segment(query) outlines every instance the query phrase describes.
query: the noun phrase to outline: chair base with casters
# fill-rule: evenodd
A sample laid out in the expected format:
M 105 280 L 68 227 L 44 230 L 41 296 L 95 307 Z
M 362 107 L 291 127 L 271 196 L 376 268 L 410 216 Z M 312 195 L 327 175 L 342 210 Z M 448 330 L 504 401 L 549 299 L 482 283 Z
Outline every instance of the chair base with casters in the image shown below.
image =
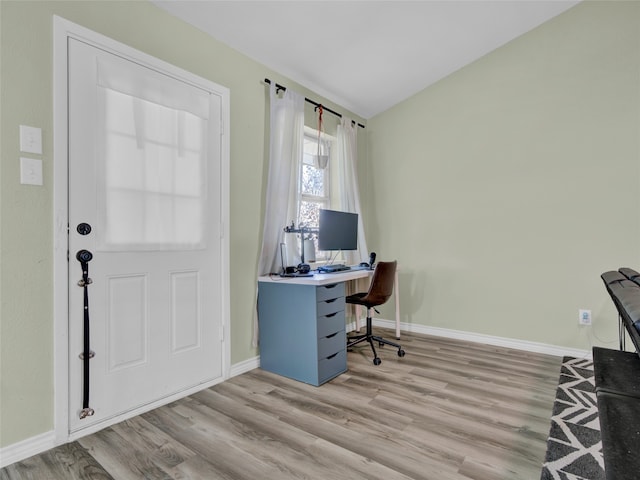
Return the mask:
M 394 347 L 398 349 L 397 354 L 400 358 L 405 356 L 405 352 L 400 345 L 391 341 L 385 339 L 372 333 L 372 319 L 368 312 L 366 322 L 366 333 L 347 337 L 347 348 L 349 349 L 354 346 L 365 341 L 369 343 L 374 354 L 373 365 L 381 365 L 381 360 L 377 354 L 374 342 L 378 342 L 379 346 L 382 347 L 386 344 Z
M 368 342 L 373 352 L 374 356 L 373 363 L 377 365 L 381 364 L 381 360 L 378 355 L 373 342 L 378 342 L 379 346 L 389 345 L 398 349 L 397 353 L 399 357 L 404 357 L 405 352 L 400 345 L 373 334 L 372 329 L 372 318 L 371 311 L 372 309 L 379 313 L 374 307 L 383 304 L 389 299 L 392 294 L 397 261 L 391 262 L 379 262 L 374 273 L 368 292 L 352 294 L 346 298 L 346 303 L 365 306 L 367 308 L 366 329 L 366 333 L 347 337 L 347 349 L 363 342 Z

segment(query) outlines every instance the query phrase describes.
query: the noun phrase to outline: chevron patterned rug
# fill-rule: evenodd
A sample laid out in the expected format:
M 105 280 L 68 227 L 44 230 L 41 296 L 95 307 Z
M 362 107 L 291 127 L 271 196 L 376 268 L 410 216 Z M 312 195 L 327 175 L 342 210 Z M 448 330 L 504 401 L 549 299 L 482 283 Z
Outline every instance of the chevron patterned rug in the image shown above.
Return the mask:
M 547 450 L 540 480 L 605 480 L 604 465 L 600 437 L 600 429 L 595 391 L 593 365 L 591 360 L 564 357 L 554 404 L 549 437 L 547 443 Z

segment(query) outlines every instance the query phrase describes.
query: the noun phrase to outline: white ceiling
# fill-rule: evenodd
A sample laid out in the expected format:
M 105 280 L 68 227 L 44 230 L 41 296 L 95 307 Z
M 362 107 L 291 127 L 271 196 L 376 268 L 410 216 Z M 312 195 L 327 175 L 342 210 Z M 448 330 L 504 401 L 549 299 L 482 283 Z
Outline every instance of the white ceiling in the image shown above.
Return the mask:
M 500 46 L 530 30 L 577 4 L 579 0 L 464 0 L 311 1 L 285 1 L 151 0 L 154 4 L 200 29 L 240 52 L 366 119 L 380 113 Z

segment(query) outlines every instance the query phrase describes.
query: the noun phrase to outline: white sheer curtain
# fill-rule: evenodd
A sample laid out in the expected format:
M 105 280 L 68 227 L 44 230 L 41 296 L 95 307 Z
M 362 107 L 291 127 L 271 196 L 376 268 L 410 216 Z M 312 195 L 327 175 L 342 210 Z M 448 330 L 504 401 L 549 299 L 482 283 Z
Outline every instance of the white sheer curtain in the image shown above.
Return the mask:
M 358 249 L 354 251 L 347 251 L 343 252 L 347 264 L 357 264 L 363 261 L 368 261 L 369 254 L 364 231 L 360 200 L 357 172 L 357 136 L 356 127 L 348 117 L 342 117 L 341 122 L 338 126 L 336 143 L 337 151 L 335 155 L 338 184 L 339 200 L 340 204 L 336 209 L 354 213 L 358 213 Z
M 284 227 L 297 219 L 298 215 L 297 209 L 298 187 L 303 149 L 304 123 L 304 97 L 288 88 L 280 98 L 277 94 L 275 86 L 271 85 L 270 92 L 270 149 L 269 170 L 265 203 L 265 214 L 262 247 L 257 274 L 264 275 L 274 272 L 279 272 L 281 267 L 280 252 L 280 243 L 287 242 L 287 257 L 292 260 L 297 254 L 295 239 L 285 239 Z
M 280 243 L 286 243 L 286 253 L 285 264 L 290 265 L 294 263 L 290 260 L 297 256 L 296 235 L 287 233 L 290 238 L 285 238 L 284 227 L 297 219 L 298 180 L 300 173 L 303 150 L 304 126 L 304 96 L 288 88 L 281 97 L 277 94 L 275 84 L 270 86 L 270 152 L 262 246 L 258 268 L 258 275 L 264 275 L 281 270 Z M 256 346 L 258 342 L 258 334 L 257 315 L 254 315 L 254 324 L 252 345 Z

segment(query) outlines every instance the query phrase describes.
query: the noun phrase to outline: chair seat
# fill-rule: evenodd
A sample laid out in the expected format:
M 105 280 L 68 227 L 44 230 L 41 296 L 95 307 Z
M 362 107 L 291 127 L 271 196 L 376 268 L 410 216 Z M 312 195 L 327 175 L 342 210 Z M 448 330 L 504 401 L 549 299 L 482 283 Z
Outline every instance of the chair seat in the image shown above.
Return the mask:
M 377 354 L 374 344 L 375 341 L 381 346 L 385 344 L 392 346 L 398 349 L 398 356 L 403 357 L 405 353 L 401 346 L 377 336 L 373 335 L 372 326 L 371 310 L 380 305 L 384 304 L 392 294 L 397 261 L 391 262 L 380 262 L 377 266 L 375 271 L 368 291 L 356 293 L 346 297 L 346 303 L 360 305 L 367 307 L 366 329 L 366 333 L 353 336 L 348 336 L 347 343 L 348 349 L 362 342 L 368 342 L 374 354 L 373 365 L 379 365 L 381 361 Z
M 345 302 L 346 300 L 346 303 L 362 305 L 367 307 L 368 308 L 372 307 L 371 306 L 368 302 L 364 301 L 364 298 L 367 294 L 367 292 L 362 292 L 354 294 L 353 294 L 346 297 Z

